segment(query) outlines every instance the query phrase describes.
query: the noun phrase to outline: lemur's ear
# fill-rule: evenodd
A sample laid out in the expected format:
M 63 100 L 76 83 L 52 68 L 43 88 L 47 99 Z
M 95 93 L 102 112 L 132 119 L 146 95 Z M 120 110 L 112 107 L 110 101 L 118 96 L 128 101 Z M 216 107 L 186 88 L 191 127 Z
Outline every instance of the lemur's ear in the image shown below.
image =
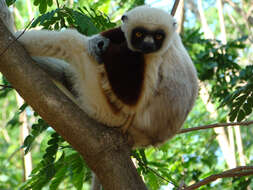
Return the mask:
M 121 18 L 122 22 L 126 22 L 128 19 L 129 18 L 125 15 L 124 14 Z

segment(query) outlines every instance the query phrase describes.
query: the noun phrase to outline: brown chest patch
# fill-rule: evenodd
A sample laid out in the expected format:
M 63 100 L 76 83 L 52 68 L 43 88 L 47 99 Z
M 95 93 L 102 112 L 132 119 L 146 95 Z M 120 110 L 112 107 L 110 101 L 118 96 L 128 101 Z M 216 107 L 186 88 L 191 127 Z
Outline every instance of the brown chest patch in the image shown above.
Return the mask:
M 102 58 L 108 78 L 110 85 L 112 90 L 115 94 L 124 104 L 131 105 L 135 105 L 138 101 L 140 97 L 143 85 L 145 67 L 143 54 L 132 51 L 128 49 L 126 42 L 118 44 L 111 43 L 107 50 L 102 57 Z
M 102 54 L 101 58 L 104 65 L 105 70 L 111 89 L 111 91 L 115 94 L 116 98 L 120 100 L 123 104 L 130 105 L 136 105 L 141 95 L 142 90 L 143 86 L 144 75 L 145 69 L 144 56 L 142 53 L 134 52 L 129 49 L 123 32 L 120 27 L 116 27 L 118 28 L 111 29 L 101 33 L 101 35 L 105 37 L 110 39 L 110 44 L 106 51 Z M 118 102 L 112 98 L 110 98 L 111 103 L 118 109 L 122 109 Z M 108 96 L 113 97 L 107 92 L 106 92 Z

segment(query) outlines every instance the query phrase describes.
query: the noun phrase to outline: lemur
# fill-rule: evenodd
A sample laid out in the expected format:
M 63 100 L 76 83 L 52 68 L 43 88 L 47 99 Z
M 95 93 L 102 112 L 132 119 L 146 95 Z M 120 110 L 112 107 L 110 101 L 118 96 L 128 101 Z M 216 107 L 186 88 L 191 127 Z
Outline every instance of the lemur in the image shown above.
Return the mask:
M 87 113 L 89 117 L 110 127 L 121 127 L 123 132 L 128 134 L 132 142 L 133 148 L 142 146 L 157 145 L 167 140 L 176 134 L 182 126 L 196 99 L 198 90 L 197 74 L 194 66 L 188 54 L 181 41 L 180 37 L 175 31 L 176 26 L 173 17 L 168 13 L 160 9 L 143 6 L 139 6 L 124 14 L 122 18 L 122 25 L 118 28 L 106 31 L 92 37 L 88 37 L 81 34 L 74 30 L 68 29 L 60 31 L 31 31 L 24 33 L 19 40 L 29 52 L 31 56 L 40 56 L 40 63 L 44 61 L 42 67 L 54 80 L 65 81 L 65 85 L 70 92 L 73 100 Z M 47 61 L 44 57 L 50 57 Z M 55 62 L 55 58 L 61 59 Z

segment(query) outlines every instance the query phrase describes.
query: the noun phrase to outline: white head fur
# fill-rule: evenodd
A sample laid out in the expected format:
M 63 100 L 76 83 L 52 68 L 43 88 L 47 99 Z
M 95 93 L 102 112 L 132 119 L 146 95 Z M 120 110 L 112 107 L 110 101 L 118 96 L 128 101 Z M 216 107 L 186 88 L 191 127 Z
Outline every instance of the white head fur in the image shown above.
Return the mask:
M 173 17 L 168 13 L 161 9 L 155 8 L 145 5 L 143 5 L 135 8 L 124 14 L 122 18 L 122 23 L 123 21 L 121 28 L 124 33 L 127 40 L 128 46 L 131 50 L 135 51 L 136 50 L 131 44 L 131 34 L 132 30 L 136 27 L 143 27 L 150 30 L 162 29 L 165 32 L 166 36 L 163 43 L 162 47 L 157 51 L 154 53 L 164 53 L 168 48 L 170 44 L 172 37 L 175 32 L 176 28 L 176 23 Z

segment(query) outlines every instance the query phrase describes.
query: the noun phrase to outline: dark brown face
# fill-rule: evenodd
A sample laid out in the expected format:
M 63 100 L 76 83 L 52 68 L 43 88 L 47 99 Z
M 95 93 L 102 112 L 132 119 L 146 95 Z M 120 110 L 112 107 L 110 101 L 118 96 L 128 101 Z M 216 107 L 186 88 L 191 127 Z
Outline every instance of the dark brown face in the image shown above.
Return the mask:
M 136 27 L 138 28 L 133 29 L 131 36 L 131 43 L 134 48 L 138 51 L 144 53 L 150 53 L 158 51 L 162 46 L 165 38 L 165 33 L 163 30 L 159 29 L 152 31 L 146 29 L 141 27 Z

